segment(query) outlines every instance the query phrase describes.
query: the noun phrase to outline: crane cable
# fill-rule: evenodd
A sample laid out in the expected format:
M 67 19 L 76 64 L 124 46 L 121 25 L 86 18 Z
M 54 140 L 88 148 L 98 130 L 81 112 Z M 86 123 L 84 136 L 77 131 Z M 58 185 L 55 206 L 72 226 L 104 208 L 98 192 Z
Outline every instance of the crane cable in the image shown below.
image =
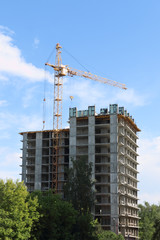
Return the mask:
M 88 72 L 90 72 L 86 67 L 79 62 L 79 60 L 78 60 L 70 53 L 63 47 L 64 51 L 69 55 L 81 66 Z
M 46 129 L 45 128 L 45 124 L 46 114 L 46 67 L 45 67 L 44 71 L 45 77 L 44 75 L 43 89 L 43 129 L 42 130 Z
M 43 90 L 43 121 L 42 119 L 43 123 L 43 127 L 42 131 L 43 130 L 45 129 L 46 119 L 46 91 L 47 77 L 47 70 L 45 65 L 44 70 L 44 75 Z M 52 56 L 55 50 L 55 47 L 54 47 L 49 56 L 50 57 L 48 57 L 46 62 L 48 62 Z

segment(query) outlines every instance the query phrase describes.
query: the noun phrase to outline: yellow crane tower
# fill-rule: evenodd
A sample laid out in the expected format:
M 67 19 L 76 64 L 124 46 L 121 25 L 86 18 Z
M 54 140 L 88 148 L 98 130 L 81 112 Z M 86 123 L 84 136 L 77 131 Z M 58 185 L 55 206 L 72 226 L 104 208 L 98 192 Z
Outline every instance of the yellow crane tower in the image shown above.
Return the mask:
M 59 148 L 60 136 L 60 132 L 62 128 L 62 105 L 63 95 L 62 97 L 63 89 L 63 77 L 66 76 L 78 76 L 94 80 L 102 83 L 112 85 L 110 86 L 118 87 L 125 90 L 127 89 L 125 85 L 125 84 L 120 83 L 106 78 L 100 77 L 89 72 L 78 70 L 72 68 L 67 65 L 63 65 L 62 63 L 61 52 L 61 48 L 62 48 L 58 42 L 56 45 L 56 58 L 55 65 L 49 64 L 50 63 L 45 63 L 45 65 L 47 65 L 53 68 L 55 72 L 54 79 L 54 99 L 53 120 L 54 138 L 53 151 L 52 172 L 52 189 L 53 187 L 57 193 L 58 189 L 58 168 Z

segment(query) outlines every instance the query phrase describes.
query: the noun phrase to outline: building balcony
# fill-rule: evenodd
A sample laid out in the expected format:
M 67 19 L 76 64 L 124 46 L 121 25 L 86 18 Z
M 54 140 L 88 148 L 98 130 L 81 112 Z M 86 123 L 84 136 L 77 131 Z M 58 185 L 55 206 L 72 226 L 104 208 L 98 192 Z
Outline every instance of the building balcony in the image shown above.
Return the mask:
M 138 146 L 134 140 L 126 133 L 125 135 L 125 139 L 126 138 L 131 141 L 134 146 L 135 144 L 135 147 L 139 147 Z
M 125 206 L 126 205 L 125 201 L 120 201 L 119 204 L 121 206 Z
M 119 141 L 118 144 L 120 146 L 124 146 L 125 145 L 124 141 Z
M 126 156 L 127 154 L 127 158 L 128 158 L 134 162 L 134 163 L 139 164 L 136 159 L 127 153 Z
M 31 158 L 35 159 L 35 154 L 26 154 L 26 158 L 29 159 L 27 158 Z
M 107 217 L 111 215 L 110 213 L 95 213 L 95 216 L 98 217 Z
M 79 137 L 87 137 L 88 136 L 88 132 L 83 132 L 81 133 L 77 133 L 76 136 Z
M 105 136 L 106 137 L 110 137 L 110 132 L 106 131 L 97 131 L 96 129 L 95 134 L 96 137 L 101 137 Z
M 126 143 L 126 148 L 131 151 L 134 155 L 139 156 L 135 149 L 134 149 L 130 146 L 127 144 Z
M 110 171 L 108 170 L 103 170 L 101 171 L 100 169 L 99 171 L 95 171 L 95 175 L 100 176 L 110 175 Z
M 36 146 L 32 145 L 33 146 L 27 146 L 26 149 L 27 151 L 34 150 L 35 150 Z M 20 149 L 23 150 L 23 148 Z
M 139 219 L 139 216 L 137 214 L 133 214 L 125 211 L 121 212 L 120 211 L 119 215 L 124 217 L 125 216 L 126 217 Z
M 124 165 L 125 165 L 125 160 L 123 160 L 119 159 L 118 162 L 119 164 Z
M 123 149 L 119 149 L 119 151 L 118 155 L 121 156 L 121 155 L 124 156 L 125 154 L 125 150 Z
M 139 225 L 134 223 L 129 223 L 125 226 L 132 228 L 139 228 Z
M 95 148 L 95 154 L 110 154 L 110 150 L 103 147 L 101 148 L 102 147 L 99 147 Z
M 127 192 L 125 192 L 125 196 L 126 195 L 130 198 L 137 200 L 138 200 L 138 197 L 137 196 Z
M 138 182 L 137 177 L 132 175 L 131 174 L 126 172 L 125 175 L 128 176 L 133 180 L 137 182 Z
M 124 126 L 124 121 L 119 120 L 121 121 L 118 122 L 118 126 L 124 127 L 125 125 Z
M 97 142 L 96 141 L 95 146 L 108 146 L 109 147 L 110 146 L 110 142 Z
M 108 122 L 104 123 L 95 123 L 95 128 L 102 127 L 107 127 L 107 129 L 110 125 L 110 123 L 106 123 Z
M 127 185 L 127 182 L 125 181 L 119 181 L 118 184 L 121 185 Z
M 51 163 L 47 162 L 42 162 L 42 163 L 43 166 L 47 166 Z
M 36 142 L 36 138 L 27 138 L 27 142 Z M 22 139 L 22 141 L 23 141 L 23 140 Z
M 119 189 L 118 192 L 120 195 L 125 195 L 126 193 L 126 191 L 121 189 Z
M 103 185 L 110 185 L 110 182 L 96 182 L 95 184 L 96 186 Z
M 130 128 L 128 124 L 127 123 L 126 127 L 128 131 L 132 134 L 133 134 L 133 135 L 137 140 L 138 138 L 138 137 L 136 133 L 137 132 L 135 132 Z
M 85 125 L 81 124 L 77 124 L 76 127 L 79 128 L 88 128 L 88 124 L 83 124 Z
M 139 239 L 138 235 L 135 235 L 130 232 L 125 232 L 125 238 L 128 239 L 126 238 L 135 239 Z
M 26 175 L 35 175 L 35 171 L 28 171 L 30 172 L 26 172 Z
M 139 209 L 137 204 L 131 203 L 126 202 L 128 203 L 125 204 L 131 208 L 137 209 L 138 210 Z
M 110 192 L 104 192 L 106 191 L 102 192 L 96 192 L 95 195 L 98 196 L 109 196 L 110 194 Z
M 112 204 L 109 202 L 98 202 L 94 205 L 99 206 L 110 206 Z
M 26 185 L 30 184 L 34 184 L 35 180 L 34 179 L 30 180 L 27 179 L 26 181 Z
M 126 225 L 125 223 L 121 223 L 120 221 L 119 226 L 120 227 L 122 228 L 123 226 L 125 229 Z
M 41 182 L 44 183 L 48 183 L 50 181 L 48 180 L 43 180 L 43 178 Z
M 124 129 L 120 129 L 119 127 L 118 135 L 123 136 L 125 136 L 125 132 Z
M 137 219 L 137 220 L 141 218 L 137 215 L 139 214 L 134 214 L 126 213 L 126 216 L 130 218 Z
M 120 211 L 119 216 L 126 216 L 126 212 L 121 212 Z
M 26 166 L 35 166 L 35 162 L 26 162 Z
M 131 184 L 128 184 L 127 182 L 127 187 L 134 190 L 139 191 L 139 189 Z
M 104 162 L 102 161 L 100 162 L 95 162 L 95 165 L 98 166 L 110 166 L 110 163 L 109 162 L 105 162 L 104 160 Z
M 83 147 L 88 146 L 88 142 L 84 143 L 77 143 L 76 146 L 79 147 Z
M 126 167 L 132 170 L 133 172 L 138 173 L 139 173 L 137 169 L 131 166 L 130 164 L 126 163 Z M 137 168 L 137 165 L 136 166 Z

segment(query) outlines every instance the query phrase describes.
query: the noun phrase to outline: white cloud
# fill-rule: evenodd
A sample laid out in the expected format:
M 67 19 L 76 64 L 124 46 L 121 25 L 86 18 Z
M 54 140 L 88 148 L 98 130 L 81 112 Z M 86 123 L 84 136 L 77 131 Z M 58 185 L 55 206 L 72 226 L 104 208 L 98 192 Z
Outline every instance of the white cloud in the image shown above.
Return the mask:
M 8 77 L 7 77 L 2 74 L 0 74 L 0 81 L 8 81 Z
M 40 41 L 38 38 L 35 38 L 34 41 L 34 45 L 32 45 L 36 48 L 38 48 Z
M 139 169 L 140 175 L 139 173 L 140 184 L 139 182 L 140 190 L 140 194 L 141 202 L 148 201 L 151 203 L 160 202 L 160 195 L 158 183 L 159 183 L 160 167 L 160 138 L 158 135 L 158 137 L 147 139 L 140 139 L 139 142 L 139 155 L 140 153 L 139 159 L 140 167 L 139 165 Z
M 19 123 L 19 129 L 18 127 L 19 131 L 25 132 L 23 131 L 31 131 L 42 130 L 42 117 L 39 117 L 39 115 L 33 115 L 29 116 L 24 115 L 20 116 Z
M 7 101 L 5 100 L 0 100 L 0 107 L 5 106 L 7 105 Z
M 7 169 L 3 170 L 0 170 L 0 179 L 6 180 L 6 179 L 21 180 L 21 178 L 18 172 L 18 170 L 12 171 L 11 169 L 10 171 Z
M 39 130 L 42 129 L 42 117 L 38 114 L 32 115 L 28 115 L 24 114 L 20 115 L 17 116 L 15 112 L 15 114 L 13 114 L 6 112 L 0 112 L 0 130 L 3 131 L 8 131 L 11 129 L 16 129 L 17 133 L 20 131 L 31 131 L 39 129 Z
M 139 196 L 138 196 L 140 200 L 139 201 L 140 204 L 144 204 L 144 202 L 149 202 L 151 204 L 160 204 L 160 193 L 142 193 L 140 192 Z
M 4 130 L 9 129 L 14 126 L 14 125 L 17 121 L 17 119 L 16 115 L 9 113 L 4 112 L 0 112 L 0 130 Z
M 0 178 L 2 179 L 11 178 L 15 180 L 20 178 L 19 174 L 21 170 L 20 169 L 19 165 L 21 164 L 20 153 L 14 151 L 8 147 L 0 147 Z
M 147 96 L 141 95 L 135 92 L 135 90 L 133 89 L 122 90 L 114 87 L 108 86 L 98 82 L 94 82 L 94 81 L 82 78 L 75 78 L 71 79 L 69 76 L 64 82 L 64 96 L 65 100 L 69 99 L 69 96 L 74 96 L 73 103 L 77 97 L 78 101 L 79 99 L 79 107 L 82 108 L 86 107 L 89 105 L 95 105 L 98 107 L 106 107 L 110 104 L 117 103 L 120 105 L 124 106 L 128 105 L 135 106 L 142 106 L 146 104 L 147 100 Z
M 5 155 L 4 159 L 2 159 L 1 159 L 0 164 L 0 167 L 10 167 L 11 165 L 15 166 L 16 164 L 17 166 L 21 163 L 20 156 L 21 156 L 20 153 L 15 152 L 11 152 L 11 150 L 7 147 L 1 147 L 0 150 L 1 158 L 2 158 L 2 155 Z
M 21 51 L 18 47 L 13 44 L 13 38 L 6 33 L 4 33 L 4 29 L 1 25 L 0 32 L 0 75 L 2 80 L 5 80 L 8 76 L 9 75 L 26 78 L 29 81 L 42 81 L 45 77 L 51 82 L 53 82 L 53 78 L 51 74 L 48 72 L 45 73 L 43 69 L 38 68 L 31 63 L 27 63 L 23 57 Z
M 9 35 L 13 35 L 14 33 L 14 31 L 13 31 L 7 27 L 5 26 L 0 25 L 0 31 L 1 33 Z
M 64 97 L 65 99 L 69 99 L 69 96 L 73 96 L 74 97 L 73 101 L 77 98 L 80 100 L 78 106 L 79 108 L 83 108 L 87 106 L 92 104 L 93 105 L 97 103 L 97 101 L 100 106 L 100 102 L 105 100 L 106 102 L 105 92 L 103 87 L 97 84 L 96 83 L 96 88 L 94 83 L 93 85 L 90 81 L 84 79 L 77 78 L 72 81 L 71 82 L 69 78 L 67 83 L 64 83 Z
M 37 87 L 33 86 L 35 87 L 27 88 L 26 91 L 25 90 L 22 98 L 23 106 L 25 108 L 29 107 L 32 101 L 34 96 L 35 96 L 35 92 Z
M 147 96 L 141 94 L 141 95 L 136 93 L 134 89 L 126 89 L 128 90 L 121 92 L 123 91 L 119 91 L 116 95 L 115 98 L 117 102 L 122 101 L 128 103 L 128 104 L 132 104 L 134 106 L 143 106 L 147 104 Z

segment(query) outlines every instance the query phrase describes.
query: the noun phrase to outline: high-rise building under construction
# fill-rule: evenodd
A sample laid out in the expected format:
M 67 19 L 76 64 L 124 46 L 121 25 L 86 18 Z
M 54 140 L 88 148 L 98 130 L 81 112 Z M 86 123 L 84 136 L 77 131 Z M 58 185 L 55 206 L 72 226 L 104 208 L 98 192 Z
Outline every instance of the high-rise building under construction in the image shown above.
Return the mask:
M 92 165 L 92 177 L 95 181 L 94 187 L 96 199 L 93 213 L 94 217 L 98 219 L 104 229 L 111 230 L 116 233 L 121 233 L 127 239 L 133 240 L 138 239 L 138 208 L 137 167 L 138 164 L 137 159 L 137 141 L 138 137 L 137 134 L 140 130 L 135 123 L 133 118 L 123 107 L 119 107 L 115 103 L 106 108 L 100 109 L 100 114 L 96 113 L 94 105 L 87 108 L 89 110 L 79 111 L 75 108 L 70 108 L 69 115 L 70 128 L 59 130 L 59 143 L 58 160 L 56 169 L 53 162 L 54 150 L 54 136 L 55 130 L 50 130 L 30 132 L 24 132 L 20 134 L 23 136 L 22 161 L 22 178 L 28 189 L 28 191 L 39 190 L 45 191 L 51 188 L 54 180 L 56 182 L 57 192 L 63 194 L 63 183 L 67 180 L 65 170 L 67 167 L 71 166 L 71 159 L 78 160 L 81 156 L 85 156 Z

